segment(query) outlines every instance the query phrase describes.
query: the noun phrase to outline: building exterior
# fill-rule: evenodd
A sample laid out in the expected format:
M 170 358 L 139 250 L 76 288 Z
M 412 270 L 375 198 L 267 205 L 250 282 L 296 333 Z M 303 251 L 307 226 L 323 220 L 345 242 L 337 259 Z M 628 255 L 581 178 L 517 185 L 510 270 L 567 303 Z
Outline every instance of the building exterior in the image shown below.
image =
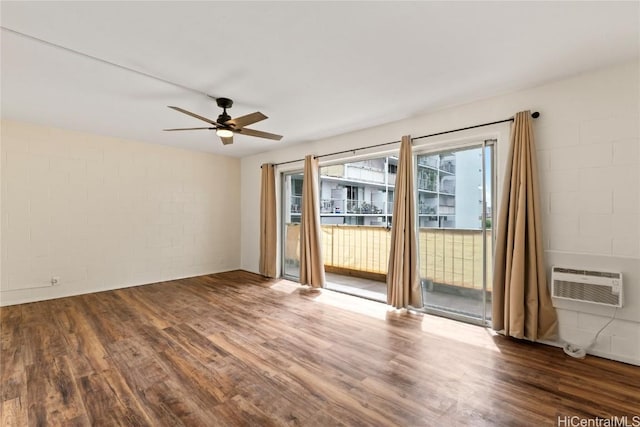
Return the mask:
M 352 225 L 383 226 L 390 226 L 393 209 L 393 198 L 397 168 L 397 157 L 386 157 L 322 167 L 320 171 L 320 209 L 321 223 L 337 225 L 341 224 Z
M 417 156 L 416 175 L 418 226 L 422 228 L 451 228 L 480 229 L 482 216 L 482 152 L 479 148 L 459 151 Z M 393 212 L 393 201 L 398 158 L 391 156 L 382 158 L 325 166 L 320 168 L 320 209 L 321 223 L 327 225 L 342 225 L 390 226 Z M 299 222 L 302 190 L 302 175 L 291 175 L 289 186 L 291 205 L 291 222 Z
M 417 198 L 419 227 L 437 228 L 482 229 L 483 185 L 482 148 L 476 148 L 430 155 L 417 155 Z M 487 202 L 490 208 L 491 201 L 489 196 Z M 489 208 L 486 216 L 490 215 Z

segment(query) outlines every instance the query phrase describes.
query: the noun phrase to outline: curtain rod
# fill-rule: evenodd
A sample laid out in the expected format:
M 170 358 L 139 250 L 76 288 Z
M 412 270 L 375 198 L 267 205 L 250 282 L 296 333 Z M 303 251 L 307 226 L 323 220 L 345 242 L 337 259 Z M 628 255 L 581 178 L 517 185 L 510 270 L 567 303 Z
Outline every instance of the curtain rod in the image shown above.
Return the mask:
M 437 136 L 472 129 L 497 124 L 514 121 L 514 117 L 512 117 L 507 119 L 470 126 L 426 135 L 411 138 L 412 141 L 425 138 Z M 319 158 L 348 153 L 354 153 L 357 151 L 373 148 L 389 145 L 400 143 L 402 141 L 393 141 L 384 143 L 372 145 L 336 152 L 315 156 L 315 158 Z M 303 161 L 305 158 L 277 163 L 273 166 L 278 166 Z M 540 112 L 533 112 L 531 115 L 534 119 L 540 116 Z

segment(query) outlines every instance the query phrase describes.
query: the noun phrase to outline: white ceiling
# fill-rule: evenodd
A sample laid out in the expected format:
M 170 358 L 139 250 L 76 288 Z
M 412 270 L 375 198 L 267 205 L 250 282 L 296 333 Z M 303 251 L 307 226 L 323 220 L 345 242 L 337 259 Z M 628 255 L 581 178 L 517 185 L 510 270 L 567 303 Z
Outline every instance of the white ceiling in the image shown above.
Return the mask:
M 640 46 L 640 2 L 170 2 L 2 2 L 1 89 L 2 117 L 52 126 L 236 156 L 243 156 L 406 118 L 438 108 L 508 92 L 639 57 Z M 281 142 L 238 136 L 233 146 L 223 146 L 211 131 L 161 132 L 162 128 L 207 126 L 202 122 L 166 108 L 172 104 L 214 119 L 221 111 L 204 93 L 233 98 L 236 104 L 229 112 L 232 118 L 258 110 L 271 118 L 251 127 L 285 135 Z M 21 36 L 6 28 L 196 89 L 189 91 Z

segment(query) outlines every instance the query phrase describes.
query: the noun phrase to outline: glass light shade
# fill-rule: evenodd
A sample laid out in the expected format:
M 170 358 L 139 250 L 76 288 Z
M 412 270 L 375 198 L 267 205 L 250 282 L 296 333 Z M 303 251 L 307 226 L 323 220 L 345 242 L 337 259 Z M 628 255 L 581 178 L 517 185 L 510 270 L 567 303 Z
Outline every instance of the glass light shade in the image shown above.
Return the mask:
M 226 138 L 231 137 L 233 136 L 233 132 L 231 130 L 227 129 L 217 129 L 216 132 L 216 134 L 220 137 Z

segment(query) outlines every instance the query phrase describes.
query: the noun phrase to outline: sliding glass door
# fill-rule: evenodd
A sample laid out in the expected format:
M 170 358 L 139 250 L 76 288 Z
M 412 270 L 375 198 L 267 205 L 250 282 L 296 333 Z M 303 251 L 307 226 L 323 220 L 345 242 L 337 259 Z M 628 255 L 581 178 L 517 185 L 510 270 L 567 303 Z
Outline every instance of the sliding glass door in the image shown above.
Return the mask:
M 320 167 L 319 198 L 322 248 L 328 289 L 382 301 L 386 301 L 386 284 L 395 180 L 398 156 L 387 156 L 328 165 Z M 299 280 L 300 255 L 300 224 L 301 216 L 303 171 L 295 171 L 282 174 L 282 266 L 283 276 L 292 280 Z
M 327 281 L 326 288 L 378 301 L 386 301 L 386 279 L 390 242 L 390 228 L 393 210 L 393 199 L 398 160 L 397 156 L 364 159 L 327 165 L 320 168 L 320 218 L 322 230 L 323 254 Z
M 494 152 L 493 141 L 485 141 L 478 144 L 453 150 L 419 153 L 416 159 L 417 207 L 419 252 L 419 266 L 425 310 L 431 312 L 483 324 L 487 323 L 490 314 L 493 246 L 492 219 L 494 176 Z
M 282 208 L 283 216 L 282 214 L 283 270 L 283 276 L 295 280 L 299 279 L 300 255 L 300 228 L 302 197 L 303 175 L 303 171 L 297 171 L 284 174 L 282 180 L 282 198 L 283 204 Z
M 416 201 L 420 277 L 425 311 L 483 324 L 489 321 L 491 310 L 491 298 L 493 239 L 492 229 L 494 200 L 494 141 L 489 140 L 459 148 L 443 151 L 416 151 Z M 397 157 L 389 156 L 322 166 L 320 170 L 320 217 L 322 232 L 322 246 L 328 288 L 382 301 L 386 300 L 386 277 L 388 261 Z M 299 281 L 300 228 L 303 178 L 302 170 L 282 174 L 282 276 Z

